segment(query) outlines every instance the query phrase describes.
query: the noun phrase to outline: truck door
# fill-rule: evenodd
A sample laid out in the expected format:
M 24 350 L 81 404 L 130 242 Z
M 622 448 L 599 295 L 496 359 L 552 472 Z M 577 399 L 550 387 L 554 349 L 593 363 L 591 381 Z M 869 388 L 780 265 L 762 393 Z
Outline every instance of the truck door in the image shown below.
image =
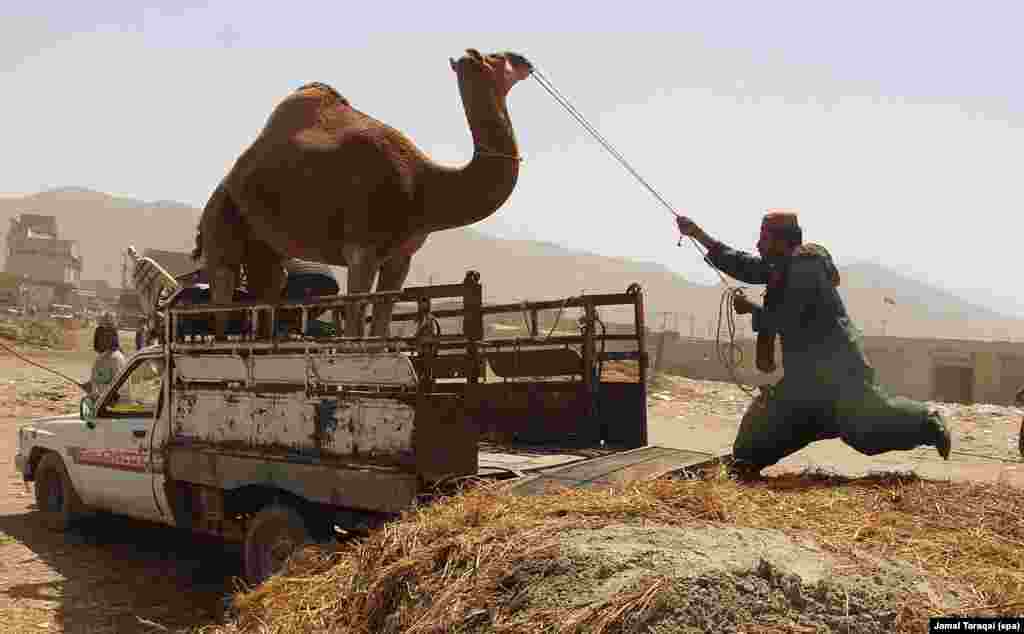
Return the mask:
M 99 480 L 96 485 L 103 506 L 115 512 L 150 519 L 160 519 L 153 492 L 153 475 L 150 468 L 150 447 L 153 425 L 160 393 L 163 358 L 150 356 L 136 359 L 104 397 L 95 418 L 97 437 L 102 447 L 93 447 L 92 465 L 100 468 L 91 470 Z

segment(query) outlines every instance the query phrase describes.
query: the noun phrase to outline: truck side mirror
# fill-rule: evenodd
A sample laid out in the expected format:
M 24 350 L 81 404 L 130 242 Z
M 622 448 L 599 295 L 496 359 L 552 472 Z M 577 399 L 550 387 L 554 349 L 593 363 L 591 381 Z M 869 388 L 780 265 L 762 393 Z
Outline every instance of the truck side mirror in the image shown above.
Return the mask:
M 91 396 L 85 396 L 80 401 L 80 417 L 86 424 L 88 428 L 93 429 L 95 428 L 95 423 L 93 419 L 95 414 L 95 403 Z

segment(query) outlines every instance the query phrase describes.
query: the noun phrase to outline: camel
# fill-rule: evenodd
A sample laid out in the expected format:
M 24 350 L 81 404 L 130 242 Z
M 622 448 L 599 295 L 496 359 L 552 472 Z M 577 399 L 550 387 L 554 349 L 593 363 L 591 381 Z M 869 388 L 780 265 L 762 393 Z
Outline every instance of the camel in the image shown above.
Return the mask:
M 529 76 L 533 66 L 521 55 L 508 52 L 485 55 L 468 48 L 464 57 L 449 62 L 455 73 L 475 149 L 471 161 L 462 167 L 445 167 L 431 160 L 401 132 L 357 110 L 331 86 L 317 82 L 302 86 L 277 104 L 257 139 L 247 148 L 212 194 L 200 219 L 194 257 L 204 259 L 214 304 L 230 304 L 243 266 L 249 291 L 270 304 L 279 301 L 284 276 L 281 261 L 289 257 L 347 267 L 347 294 L 369 293 L 379 270 L 376 291 L 401 290 L 408 276 L 412 255 L 422 247 L 431 232 L 470 225 L 493 215 L 510 196 L 517 181 L 520 157 L 506 103 L 510 87 Z M 362 337 L 365 331 L 365 305 L 353 304 L 345 312 L 345 336 Z M 373 310 L 371 336 L 386 337 L 389 333 L 393 304 L 376 303 Z M 224 315 L 216 319 L 217 336 L 223 336 Z

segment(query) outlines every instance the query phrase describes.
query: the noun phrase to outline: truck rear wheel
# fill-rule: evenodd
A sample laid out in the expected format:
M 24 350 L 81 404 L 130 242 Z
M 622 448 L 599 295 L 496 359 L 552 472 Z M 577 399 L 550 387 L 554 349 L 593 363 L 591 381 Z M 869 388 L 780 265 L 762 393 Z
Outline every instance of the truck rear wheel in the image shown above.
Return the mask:
M 303 519 L 293 508 L 278 504 L 273 504 L 260 510 L 248 523 L 244 545 L 244 567 L 247 581 L 254 586 L 281 571 L 290 556 L 297 550 L 310 542 L 310 535 Z
M 61 457 L 56 453 L 48 452 L 41 459 L 35 470 L 35 496 L 38 509 L 43 515 L 46 527 L 54 531 L 63 532 L 86 511 L 85 507 L 74 488 Z

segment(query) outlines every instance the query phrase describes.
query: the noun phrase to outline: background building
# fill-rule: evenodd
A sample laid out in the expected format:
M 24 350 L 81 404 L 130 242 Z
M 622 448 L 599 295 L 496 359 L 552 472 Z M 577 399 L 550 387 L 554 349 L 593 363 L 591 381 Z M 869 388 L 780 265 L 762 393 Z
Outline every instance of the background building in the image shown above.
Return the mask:
M 71 304 L 74 289 L 80 286 L 83 263 L 77 241 L 60 239 L 55 216 L 24 213 L 12 218 L 6 240 L 7 252 L 5 272 L 25 278 L 28 301 L 44 312 L 52 303 Z

